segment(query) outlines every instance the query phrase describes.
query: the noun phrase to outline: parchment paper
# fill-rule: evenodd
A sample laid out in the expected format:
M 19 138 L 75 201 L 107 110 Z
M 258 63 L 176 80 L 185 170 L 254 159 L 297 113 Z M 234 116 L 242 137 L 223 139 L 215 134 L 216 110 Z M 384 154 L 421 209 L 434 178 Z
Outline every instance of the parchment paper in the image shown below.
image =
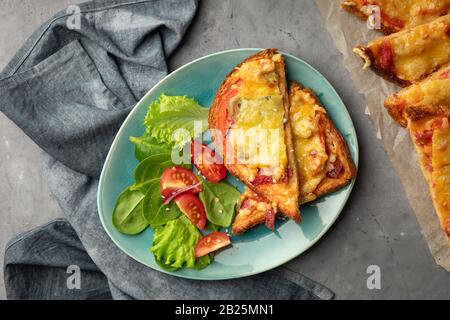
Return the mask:
M 450 272 L 450 250 L 433 206 L 428 186 L 421 172 L 413 145 L 408 131 L 394 122 L 384 108 L 383 104 L 385 99 L 389 94 L 400 90 L 400 87 L 386 81 L 369 70 L 362 70 L 363 63 L 361 59 L 352 52 L 353 47 L 359 44 L 364 44 L 373 39 L 383 35 L 379 32 L 368 28 L 365 22 L 345 11 L 340 6 L 340 0 L 315 0 L 325 21 L 326 26 L 338 50 L 343 54 L 345 67 L 349 70 L 353 81 L 358 91 L 365 96 L 367 105 L 365 112 L 372 120 L 377 130 L 377 137 L 381 139 L 393 165 L 400 178 L 409 201 L 416 215 L 429 248 L 437 263 L 445 269 Z

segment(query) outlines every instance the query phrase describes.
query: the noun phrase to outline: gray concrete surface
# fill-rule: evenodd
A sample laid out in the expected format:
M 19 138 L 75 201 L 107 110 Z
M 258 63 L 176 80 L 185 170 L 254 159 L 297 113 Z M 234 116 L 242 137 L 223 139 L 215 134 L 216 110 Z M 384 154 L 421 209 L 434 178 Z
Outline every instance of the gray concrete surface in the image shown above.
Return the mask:
M 42 224 L 54 218 L 62 216 L 62 212 L 49 193 L 46 182 L 41 173 L 41 166 L 40 149 L 13 123 L 0 112 L 0 180 L 2 181 L 0 189 L 0 249 L 0 299 L 6 299 L 3 276 L 3 258 L 5 245 L 12 237 L 31 228 Z M 1 0 L 0 5 L 0 68 L 4 67 L 27 38 L 38 26 L 56 12 L 66 7 L 72 1 L 66 0 Z
M 335 291 L 338 299 L 389 299 L 393 298 L 450 299 L 450 274 L 437 266 L 429 252 L 415 217 L 406 199 L 400 183 L 387 157 L 372 125 L 364 112 L 364 100 L 355 93 L 349 75 L 343 67 L 341 56 L 334 47 L 313 1 L 307 0 L 258 0 L 232 1 L 203 0 L 196 18 L 180 48 L 170 61 L 171 69 L 176 68 L 198 57 L 224 49 L 244 47 L 276 47 L 300 57 L 310 63 L 328 78 L 346 103 L 357 130 L 360 147 L 360 166 L 358 179 L 351 197 L 341 216 L 329 232 L 312 248 L 303 255 L 288 263 L 288 267 L 298 271 L 326 285 Z M 0 246 L 4 247 L 8 239 L 16 234 L 61 215 L 61 211 L 50 196 L 41 173 L 39 150 L 18 128 L 0 114 L 0 178 L 3 182 L 0 192 Z M 75 1 L 61 0 L 2 0 L 0 4 L 0 66 L 4 66 L 20 45 L 33 30 L 53 13 Z M 368 275 L 366 271 L 369 265 L 378 265 L 381 269 L 381 290 L 369 290 L 366 285 Z M 0 299 L 5 297 L 1 279 Z

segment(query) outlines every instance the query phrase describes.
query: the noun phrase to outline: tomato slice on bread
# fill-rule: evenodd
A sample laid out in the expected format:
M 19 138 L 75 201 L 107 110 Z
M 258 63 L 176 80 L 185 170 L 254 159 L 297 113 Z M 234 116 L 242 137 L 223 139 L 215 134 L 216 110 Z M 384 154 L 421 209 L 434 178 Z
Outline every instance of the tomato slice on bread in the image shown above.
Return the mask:
M 200 182 L 193 172 L 189 170 L 182 167 L 173 167 L 171 168 L 167 168 L 163 173 L 160 180 L 160 190 L 161 196 L 165 199 L 170 197 L 178 191 L 184 189 L 190 189 L 185 193 L 199 193 L 201 190 L 201 185 L 197 185 L 197 186 L 191 189 L 187 187 L 198 184 Z
M 212 232 L 207 235 L 199 240 L 195 249 L 195 257 L 198 258 L 206 255 L 219 249 L 229 245 L 231 241 L 228 235 L 222 232 Z
M 387 41 L 383 41 L 380 46 L 379 57 L 379 62 L 381 69 L 390 71 L 395 69 L 395 65 L 394 67 L 393 49 L 391 43 Z
M 236 89 L 232 89 L 225 93 L 221 99 L 218 111 L 218 128 L 221 132 L 224 138 L 226 135 L 227 128 L 231 119 L 230 120 L 230 116 L 228 113 L 229 104 L 231 99 L 238 95 L 238 90 Z M 238 80 L 237 85 L 238 85 L 242 82 Z
M 203 204 L 197 196 L 191 193 L 185 193 L 175 198 L 175 202 L 179 208 L 189 219 L 193 224 L 201 230 L 205 229 L 206 221 L 206 212 Z
M 209 182 L 218 183 L 226 177 L 227 171 L 222 159 L 216 152 L 205 145 L 198 141 L 194 140 L 191 145 L 191 157 L 193 162 L 195 166 L 199 171 L 201 175 L 205 177 Z

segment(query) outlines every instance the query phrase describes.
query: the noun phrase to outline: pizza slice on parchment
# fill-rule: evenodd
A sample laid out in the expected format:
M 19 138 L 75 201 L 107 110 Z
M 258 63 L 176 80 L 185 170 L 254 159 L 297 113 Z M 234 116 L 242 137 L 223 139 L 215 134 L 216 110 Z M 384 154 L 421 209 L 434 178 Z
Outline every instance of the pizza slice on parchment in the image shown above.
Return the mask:
M 394 120 L 398 122 L 401 126 L 406 127 L 407 123 L 406 111 L 408 106 L 415 106 L 416 108 L 447 105 L 450 105 L 450 64 L 447 64 L 423 80 L 417 83 L 403 89 L 398 92 L 388 96 L 384 103 L 385 107 Z
M 346 0 L 341 3 L 342 8 L 351 13 L 365 20 L 370 16 L 379 13 L 381 32 L 387 34 L 398 32 L 405 29 L 412 28 L 417 26 L 434 20 L 450 12 L 450 0 L 361 0 Z
M 387 80 L 395 82 L 402 86 L 407 86 L 420 81 L 446 64 L 450 63 L 450 13 L 430 22 L 416 27 L 373 40 L 364 46 L 360 45 L 352 50 L 364 60 L 364 69 L 369 67 L 375 72 L 383 77 Z
M 418 155 L 421 168 L 424 175 L 428 183 L 436 212 L 450 246 L 450 123 L 450 106 L 409 106 L 406 111 L 407 115 L 408 127 Z

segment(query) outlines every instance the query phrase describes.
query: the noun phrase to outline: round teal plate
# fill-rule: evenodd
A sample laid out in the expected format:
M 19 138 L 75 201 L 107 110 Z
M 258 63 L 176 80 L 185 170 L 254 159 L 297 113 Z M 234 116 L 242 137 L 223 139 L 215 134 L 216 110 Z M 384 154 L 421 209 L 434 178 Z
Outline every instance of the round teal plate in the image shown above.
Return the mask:
M 156 263 L 150 251 L 153 233 L 150 227 L 137 236 L 124 235 L 117 231 L 112 224 L 112 213 L 116 199 L 122 190 L 133 182 L 133 173 L 138 161 L 134 158 L 134 146 L 129 141 L 129 136 L 140 136 L 144 131 L 143 120 L 149 105 L 163 93 L 170 95 L 186 95 L 195 99 L 202 105 L 209 107 L 218 88 L 231 69 L 249 56 L 259 51 L 259 49 L 239 49 L 216 53 L 191 62 L 168 75 L 146 94 L 130 113 L 120 129 L 107 156 L 101 176 L 98 191 L 98 209 L 101 221 L 106 231 L 117 246 L 127 254 L 138 261 L 154 269 L 164 272 Z M 214 262 L 208 267 L 200 271 L 184 268 L 171 274 L 175 276 L 206 280 L 214 280 L 244 277 L 277 267 L 298 256 L 320 239 L 338 217 L 346 202 L 354 185 L 354 180 L 350 185 L 313 203 L 301 207 L 302 223 L 298 224 L 292 221 L 278 221 L 275 232 L 271 232 L 264 226 L 258 226 L 242 235 L 232 237 L 232 246 L 216 255 Z M 327 110 L 329 115 L 345 139 L 356 164 L 358 164 L 358 145 L 354 126 L 345 106 L 332 86 L 318 71 L 300 59 L 288 54 L 284 54 L 288 79 L 297 81 L 314 90 Z M 242 190 L 242 185 L 233 178 L 227 179 Z

